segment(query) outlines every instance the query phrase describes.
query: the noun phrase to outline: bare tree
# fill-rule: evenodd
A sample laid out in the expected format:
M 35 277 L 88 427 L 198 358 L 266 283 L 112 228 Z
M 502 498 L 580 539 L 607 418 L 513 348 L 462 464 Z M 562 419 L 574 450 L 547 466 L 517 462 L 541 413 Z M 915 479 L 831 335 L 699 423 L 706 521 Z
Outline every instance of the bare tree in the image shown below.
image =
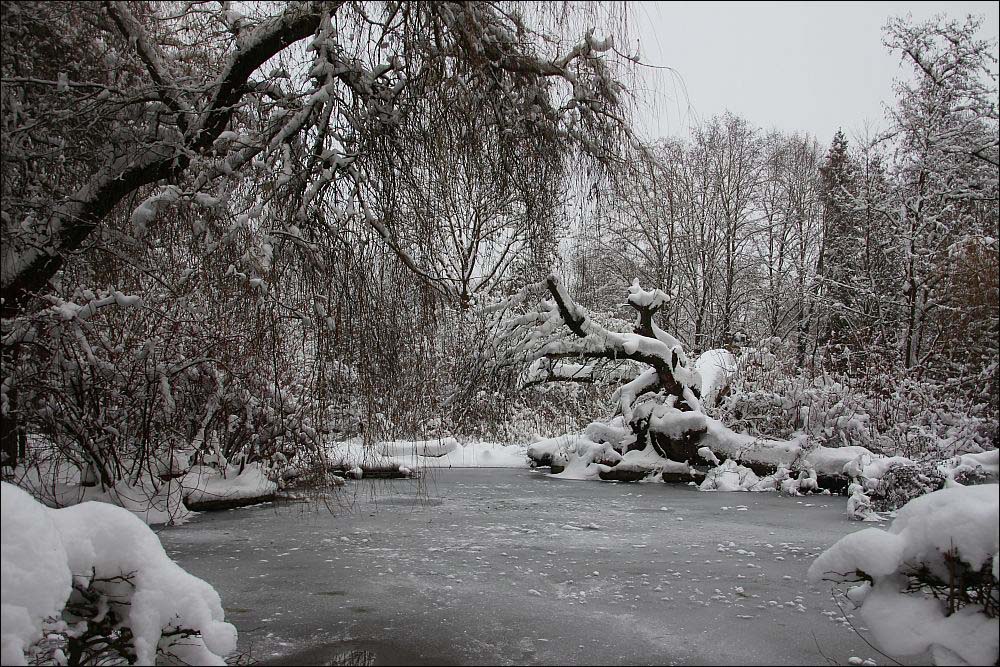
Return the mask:
M 518 252 L 528 218 L 551 219 L 563 160 L 608 163 L 628 136 L 626 91 L 619 80 L 625 61 L 613 54 L 613 38 L 590 27 L 571 39 L 563 32 L 579 15 L 488 3 L 353 3 L 332 1 L 241 5 L 197 3 L 24 3 L 3 5 L 2 184 L 3 447 L 6 464 L 16 461 L 17 419 L 40 421 L 37 385 L 21 383 L 40 369 L 63 371 L 60 347 L 71 344 L 72 372 L 86 406 L 116 390 L 124 399 L 137 391 L 125 378 L 167 373 L 195 349 L 203 334 L 229 342 L 204 358 L 203 407 L 178 437 L 202 445 L 214 431 L 237 443 L 240 423 L 251 429 L 256 418 L 233 416 L 241 400 L 300 416 L 289 431 L 282 416 L 264 439 L 316 440 L 332 406 L 324 353 L 349 340 L 341 325 L 362 313 L 376 331 L 391 316 L 350 302 L 363 294 L 374 304 L 404 271 L 421 282 L 406 298 L 462 298 L 510 270 L 503 244 Z M 424 148 L 453 146 L 474 123 L 482 131 L 473 138 L 507 156 L 491 168 L 513 171 L 510 179 L 477 197 L 497 207 L 468 218 L 456 217 L 476 176 L 438 169 L 440 199 L 421 222 L 479 239 L 455 246 L 459 272 L 442 271 L 432 252 L 423 254 L 404 212 L 416 210 L 393 179 L 416 182 L 442 161 L 408 162 L 415 139 Z M 161 448 L 171 392 L 143 390 L 153 420 L 135 421 L 142 442 Z M 96 338 L 113 311 L 148 307 L 153 313 L 128 342 Z M 398 342 L 384 329 L 361 355 L 398 356 Z M 101 430 L 108 416 L 97 410 L 93 419 L 103 438 L 129 448 L 134 429 Z M 309 378 L 289 378 L 293 358 L 307 361 Z M 442 124 L 442 114 L 458 111 L 479 116 Z M 321 403 L 307 409 L 301 399 L 306 386 Z M 247 340 L 254 352 L 231 363 Z M 108 411 L 136 405 L 104 400 Z M 114 446 L 90 458 L 116 457 Z M 141 358 L 131 354 L 136 348 L 154 351 Z M 184 343 L 166 349 L 172 337 Z
M 898 107 L 893 113 L 896 154 L 894 174 L 898 190 L 895 206 L 882 208 L 883 214 L 890 216 L 903 242 L 905 320 L 901 351 L 906 368 L 918 368 L 938 352 L 942 332 L 936 318 L 943 309 L 950 309 L 947 270 L 958 248 L 992 234 L 996 226 L 984 228 L 974 223 L 987 221 L 992 217 L 976 215 L 978 210 L 997 211 L 998 152 L 995 62 L 989 43 L 975 38 L 980 22 L 971 18 L 964 21 L 934 21 L 918 25 L 902 19 L 888 23 L 886 44 L 912 66 L 918 76 L 914 83 L 898 82 Z

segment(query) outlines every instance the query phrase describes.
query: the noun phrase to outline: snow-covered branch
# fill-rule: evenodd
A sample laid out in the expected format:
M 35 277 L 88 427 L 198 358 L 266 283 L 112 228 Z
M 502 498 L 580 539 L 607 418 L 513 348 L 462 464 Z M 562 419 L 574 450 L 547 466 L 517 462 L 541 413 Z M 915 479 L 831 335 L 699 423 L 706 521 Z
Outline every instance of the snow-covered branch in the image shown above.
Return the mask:
M 646 390 L 663 389 L 681 399 L 681 409 L 699 409 L 696 397 L 701 385 L 697 373 L 688 367 L 687 357 L 678 341 L 658 328 L 651 319 L 668 298 L 661 290 L 644 291 L 636 285 L 630 290 L 629 304 L 638 312 L 635 332 L 614 332 L 593 321 L 584 308 L 575 302 L 556 276 L 550 275 L 544 284 L 552 298 L 551 302 L 541 302 L 539 310 L 508 320 L 508 337 L 523 336 L 514 353 L 515 357 L 527 362 L 542 358 L 563 359 L 576 357 L 594 359 L 626 359 L 652 366 L 656 382 Z M 564 325 L 571 335 L 566 335 L 558 330 Z

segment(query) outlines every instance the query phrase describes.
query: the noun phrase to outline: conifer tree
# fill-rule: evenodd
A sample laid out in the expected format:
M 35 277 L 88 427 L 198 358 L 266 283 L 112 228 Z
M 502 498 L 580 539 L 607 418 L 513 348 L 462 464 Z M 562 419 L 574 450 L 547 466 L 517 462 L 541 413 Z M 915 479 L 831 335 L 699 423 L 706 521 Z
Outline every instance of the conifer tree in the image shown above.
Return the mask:
M 853 204 L 857 191 L 857 168 L 848 151 L 848 141 L 842 130 L 837 130 L 820 171 L 820 193 L 823 221 L 823 237 L 818 269 L 819 282 L 818 293 L 820 307 L 817 313 L 819 322 L 818 343 L 837 351 L 849 344 L 852 328 L 851 313 L 854 309 L 855 271 L 858 261 L 859 236 L 858 223 Z

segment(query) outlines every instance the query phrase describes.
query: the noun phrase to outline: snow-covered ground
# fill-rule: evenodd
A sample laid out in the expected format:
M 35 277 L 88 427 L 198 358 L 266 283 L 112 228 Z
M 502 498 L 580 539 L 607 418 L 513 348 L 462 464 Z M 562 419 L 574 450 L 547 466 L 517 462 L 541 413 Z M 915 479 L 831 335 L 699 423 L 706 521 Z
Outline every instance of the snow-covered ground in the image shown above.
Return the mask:
M 434 664 L 827 664 L 847 664 L 851 658 L 884 660 L 849 628 L 860 620 L 837 609 L 827 587 L 807 584 L 806 573 L 816 555 L 844 536 L 866 526 L 848 520 L 842 498 L 823 496 L 793 498 L 770 494 L 706 494 L 691 487 L 661 484 L 583 484 L 549 477 L 538 471 L 513 470 L 432 470 L 419 479 L 367 480 L 347 485 L 328 510 L 323 504 L 269 505 L 202 515 L 183 527 L 166 529 L 159 534 L 168 553 L 187 570 L 211 582 L 221 594 L 228 619 L 239 628 L 240 649 L 263 661 L 321 664 L 355 651 L 370 651 L 381 661 Z
M 506 444 L 487 442 L 472 442 L 462 443 L 452 436 L 438 439 L 415 441 L 391 441 L 366 444 L 358 439 L 330 443 L 328 447 L 328 458 L 332 466 L 346 468 L 364 467 L 391 468 L 412 471 L 428 468 L 529 468 L 529 461 L 526 453 L 527 445 Z

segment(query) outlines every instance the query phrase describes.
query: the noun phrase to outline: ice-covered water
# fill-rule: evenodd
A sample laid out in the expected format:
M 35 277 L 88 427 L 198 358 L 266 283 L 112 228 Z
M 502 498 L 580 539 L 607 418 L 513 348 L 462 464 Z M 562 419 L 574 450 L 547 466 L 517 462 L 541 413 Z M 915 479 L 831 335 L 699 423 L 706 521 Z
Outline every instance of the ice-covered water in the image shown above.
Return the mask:
M 804 575 L 815 554 L 846 534 L 866 526 L 846 520 L 844 498 L 824 496 L 792 498 L 772 494 L 706 493 L 685 486 L 561 481 L 529 470 L 481 469 L 430 471 L 422 480 L 364 481 L 352 484 L 332 503 L 270 505 L 202 515 L 186 526 L 164 530 L 160 536 L 168 552 L 185 568 L 212 583 L 221 592 L 228 619 L 240 629 L 240 649 L 258 661 L 291 664 L 801 664 L 846 664 L 852 655 L 886 661 L 852 631 L 825 589 L 810 588 Z

